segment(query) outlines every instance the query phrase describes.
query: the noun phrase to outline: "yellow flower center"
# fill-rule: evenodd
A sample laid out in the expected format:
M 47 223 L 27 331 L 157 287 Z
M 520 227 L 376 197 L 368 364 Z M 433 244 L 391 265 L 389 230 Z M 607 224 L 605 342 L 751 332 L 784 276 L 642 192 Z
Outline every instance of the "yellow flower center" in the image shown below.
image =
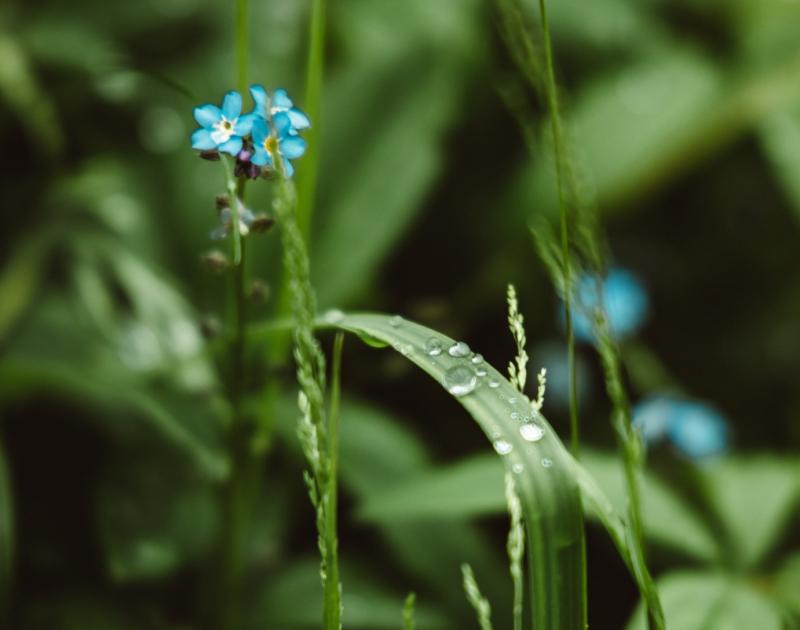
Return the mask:
M 276 138 L 272 136 L 268 136 L 264 141 L 264 148 L 271 154 L 276 153 L 278 148 L 278 142 Z

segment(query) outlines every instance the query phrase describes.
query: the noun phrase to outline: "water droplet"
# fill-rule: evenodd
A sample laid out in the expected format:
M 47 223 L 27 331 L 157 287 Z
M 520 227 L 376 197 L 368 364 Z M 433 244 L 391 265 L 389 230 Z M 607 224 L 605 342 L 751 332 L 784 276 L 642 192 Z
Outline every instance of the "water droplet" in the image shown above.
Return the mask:
M 411 344 L 403 343 L 397 343 L 393 346 L 398 352 L 404 356 L 410 356 L 413 352 L 414 348 Z
M 497 430 L 493 430 L 491 433 L 491 437 L 494 441 L 495 440 L 501 437 L 501 432 Z
M 430 356 L 438 356 L 442 353 L 444 345 L 442 341 L 435 337 L 431 337 L 426 341 L 425 348 L 426 353 Z
M 478 354 L 476 354 L 471 358 L 471 362 L 475 365 L 479 365 L 483 363 L 483 359 L 482 355 Z
M 520 463 L 514 463 L 512 466 L 512 471 L 516 474 L 520 474 L 523 472 L 524 468 L 522 464 Z
M 516 411 L 512 411 L 510 415 L 511 419 L 517 421 L 521 421 L 522 417 L 520 413 Z
M 491 379 L 490 381 L 489 379 L 488 385 L 490 388 L 495 389 L 499 387 L 500 383 L 495 379 Z
M 400 327 L 403 322 L 403 318 L 398 315 L 394 315 L 396 316 L 392 316 L 389 320 L 389 323 L 391 327 L 396 328 Z
M 512 405 L 515 405 L 517 402 L 517 398 L 516 398 L 513 396 L 512 396 L 508 398 L 508 403 Z
M 483 377 L 487 375 L 487 371 L 483 367 L 480 367 L 476 368 L 476 373 L 479 377 Z
M 460 358 L 466 357 L 470 355 L 471 351 L 469 347 L 466 343 L 459 341 L 450 346 L 448 350 L 449 355 L 453 357 Z
M 549 458 L 543 458 L 541 461 L 541 465 L 546 468 L 548 468 L 552 467 L 553 463 Z
M 520 428 L 520 433 L 523 438 L 524 439 L 530 442 L 536 442 L 542 439 L 545 433 L 543 428 L 537 424 L 533 423 L 525 423 Z
M 477 384 L 477 378 L 473 370 L 466 366 L 460 365 L 448 369 L 444 376 L 444 385 L 448 392 L 458 397 L 466 395 L 472 392 L 475 388 Z
M 498 439 L 493 442 L 493 447 L 496 452 L 501 455 L 505 455 L 511 452 L 513 446 L 507 441 L 502 439 Z
M 335 324 L 339 323 L 345 318 L 345 314 L 341 310 L 337 309 L 330 309 L 324 313 L 323 318 L 326 323 Z

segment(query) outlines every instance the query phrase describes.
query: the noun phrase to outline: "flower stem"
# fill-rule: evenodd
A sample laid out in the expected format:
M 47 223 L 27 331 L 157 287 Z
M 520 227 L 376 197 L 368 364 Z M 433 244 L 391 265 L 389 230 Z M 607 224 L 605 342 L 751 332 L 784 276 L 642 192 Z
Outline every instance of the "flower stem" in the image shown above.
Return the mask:
M 244 93 L 247 88 L 248 79 L 247 74 L 248 62 L 247 64 L 248 41 L 247 30 L 248 8 L 248 0 L 236 0 L 236 65 L 237 87 L 240 92 Z

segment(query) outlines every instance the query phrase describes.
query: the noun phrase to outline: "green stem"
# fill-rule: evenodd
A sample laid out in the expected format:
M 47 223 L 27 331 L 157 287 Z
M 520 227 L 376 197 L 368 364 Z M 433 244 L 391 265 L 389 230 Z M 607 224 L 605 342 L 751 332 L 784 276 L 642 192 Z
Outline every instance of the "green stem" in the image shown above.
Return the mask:
M 237 87 L 240 92 L 244 93 L 247 89 L 248 77 L 247 67 L 248 39 L 247 23 L 248 17 L 248 0 L 236 0 L 236 67 Z
M 340 403 L 340 377 L 344 335 L 340 332 L 336 335 L 333 352 L 331 391 L 328 425 L 328 460 L 327 503 L 325 526 L 325 542 L 327 547 L 328 569 L 329 575 L 325 584 L 324 605 L 324 629 L 329 630 L 339 630 L 341 626 L 341 600 L 338 555 L 337 514 L 338 498 L 337 482 L 338 468 L 338 446 Z
M 546 74 L 545 90 L 547 97 L 554 145 L 556 177 L 559 202 L 561 247 L 564 281 L 565 323 L 568 348 L 568 364 L 570 379 L 570 443 L 573 456 L 578 457 L 580 444 L 579 429 L 575 345 L 572 317 L 572 276 L 568 212 L 564 181 L 565 177 L 564 166 L 563 131 L 560 116 L 560 108 L 554 68 L 552 46 L 545 0 L 539 0 L 544 43 Z

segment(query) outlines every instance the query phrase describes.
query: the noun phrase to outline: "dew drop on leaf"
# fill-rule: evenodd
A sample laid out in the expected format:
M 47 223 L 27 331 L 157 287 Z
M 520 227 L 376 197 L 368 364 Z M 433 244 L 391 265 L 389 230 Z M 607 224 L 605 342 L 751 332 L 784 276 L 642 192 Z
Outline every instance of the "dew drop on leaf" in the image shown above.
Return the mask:
M 444 346 L 443 342 L 439 338 L 435 337 L 430 337 L 426 342 L 425 347 L 425 351 L 428 355 L 433 357 L 438 356 L 442 353 Z
M 543 428 L 537 424 L 533 423 L 525 423 L 520 428 L 520 434 L 526 441 L 533 442 L 537 442 L 543 438 L 545 432 Z
M 479 365 L 484 362 L 482 361 L 484 360 L 481 354 L 476 354 L 471 358 L 471 362 L 475 365 Z
M 553 463 L 549 458 L 543 458 L 541 461 L 542 466 L 546 468 L 548 468 L 552 467 Z
M 458 397 L 464 396 L 474 391 L 477 384 L 477 377 L 473 370 L 466 366 L 460 365 L 448 369 L 444 376 L 444 385 L 448 392 Z
M 488 384 L 489 388 L 494 389 L 498 388 L 500 384 L 496 379 L 492 379 L 488 381 Z
M 394 328 L 399 328 L 403 322 L 403 318 L 398 315 L 394 315 L 396 316 L 392 316 L 389 320 L 389 325 Z
M 335 324 L 339 323 L 344 319 L 345 315 L 341 310 L 337 309 L 330 309 L 323 314 L 323 320 L 327 323 L 331 324 Z
M 466 357 L 470 355 L 471 351 L 469 347 L 466 343 L 460 341 L 454 343 L 448 350 L 449 355 L 453 357 L 460 358 Z
M 513 446 L 507 441 L 502 439 L 498 439 L 493 442 L 493 447 L 496 452 L 501 455 L 505 455 L 511 452 Z

